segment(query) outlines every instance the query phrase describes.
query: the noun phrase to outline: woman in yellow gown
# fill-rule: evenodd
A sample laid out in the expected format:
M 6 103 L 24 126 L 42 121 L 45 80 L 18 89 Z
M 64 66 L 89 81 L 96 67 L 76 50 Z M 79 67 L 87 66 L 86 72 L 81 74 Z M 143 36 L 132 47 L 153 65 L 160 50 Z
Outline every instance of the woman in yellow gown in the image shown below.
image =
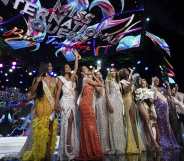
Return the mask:
M 119 73 L 120 81 L 122 89 L 123 98 L 125 110 L 125 115 L 126 133 L 127 140 L 126 147 L 126 153 L 129 154 L 137 154 L 143 151 L 145 151 L 145 146 L 141 134 L 140 130 L 138 126 L 138 112 L 135 107 L 135 104 L 133 96 L 132 80 L 131 82 L 133 70 L 132 69 L 130 73 L 129 70 L 125 68 L 124 68 L 119 71 Z
M 32 126 L 31 127 L 32 131 L 26 142 L 26 143 L 21 153 L 21 160 L 24 161 L 49 161 L 51 160 L 51 156 L 55 150 L 56 143 L 57 129 L 58 120 L 55 117 L 55 111 L 57 110 L 59 103 L 59 99 L 61 88 L 61 84 L 59 80 L 59 79 L 50 76 L 49 74 L 52 70 L 52 65 L 53 64 L 49 63 L 48 64 L 44 64 L 40 65 L 40 76 L 36 78 L 33 82 L 33 84 L 31 90 L 32 95 L 35 95 L 35 106 L 33 114 Z

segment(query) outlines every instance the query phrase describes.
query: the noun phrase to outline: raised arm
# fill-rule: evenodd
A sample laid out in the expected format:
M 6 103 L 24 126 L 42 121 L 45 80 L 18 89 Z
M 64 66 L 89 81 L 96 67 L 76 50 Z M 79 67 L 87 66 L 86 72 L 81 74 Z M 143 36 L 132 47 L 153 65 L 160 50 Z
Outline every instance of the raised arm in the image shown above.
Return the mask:
M 78 70 L 78 64 L 79 58 L 79 54 L 76 49 L 75 58 L 76 56 L 75 61 L 74 70 L 71 77 L 72 80 L 75 80 L 76 74 Z
M 61 92 L 62 84 L 61 80 L 57 78 L 56 77 L 57 81 L 57 83 L 56 87 L 57 85 L 56 90 L 57 88 L 55 95 L 55 110 L 58 111 L 59 111 L 58 107 L 59 109 L 59 100 Z
M 40 76 L 34 79 L 33 80 L 31 88 L 31 95 L 35 95 L 35 93 L 39 83 L 41 82 L 42 78 L 42 76 Z
M 132 76 L 134 71 L 133 69 L 129 68 L 130 72 L 128 80 L 130 82 L 132 80 Z
M 94 86 L 101 87 L 104 85 L 100 82 L 94 81 L 90 79 L 86 79 L 86 83 L 87 83 Z

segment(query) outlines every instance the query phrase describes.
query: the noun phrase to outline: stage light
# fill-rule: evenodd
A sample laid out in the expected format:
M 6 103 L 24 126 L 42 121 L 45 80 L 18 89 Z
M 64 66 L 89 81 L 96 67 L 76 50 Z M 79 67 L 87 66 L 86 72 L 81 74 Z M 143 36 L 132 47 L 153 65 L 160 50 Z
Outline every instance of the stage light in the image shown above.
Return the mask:
M 114 64 L 111 64 L 111 67 L 114 67 Z
M 6 79 L 6 83 L 7 82 L 10 80 Z
M 13 66 L 10 68 L 14 69 L 17 67 Z
M 147 67 L 145 67 L 146 72 L 149 68 Z
M 141 64 L 141 63 L 140 59 L 138 62 L 137 60 L 137 64 Z
M 107 68 L 107 71 L 110 71 L 110 68 Z
M 146 21 L 149 22 L 150 20 L 149 16 L 148 18 L 147 16 Z
M 8 75 L 6 72 L 5 74 L 6 78 Z
M 1 88 L 4 88 L 4 85 L 2 85 Z
M 13 69 L 9 69 L 10 74 L 12 71 L 13 73 Z
M 1 69 L 0 73 L 2 74 L 3 72 Z
M 97 64 L 100 65 L 101 65 L 101 60 L 97 60 Z
M 31 71 L 34 73 L 36 73 L 36 70 Z
M 20 81 L 18 82 L 21 84 L 24 82 Z
M 49 73 L 51 74 L 52 77 L 54 74 L 54 72 Z
M 17 64 L 14 60 L 14 62 L 12 62 L 12 65 L 15 66 Z
M 18 88 L 14 87 L 15 90 Z
M 25 90 L 26 91 L 28 91 L 27 87 Z
M 0 68 L 4 67 L 3 66 L 3 64 L 0 64 Z
M 131 68 L 134 70 L 137 68 L 135 67 Z
M 91 69 L 94 67 L 92 66 L 88 67 Z
M 54 73 L 54 77 L 58 76 L 56 75 L 58 74 Z
M 31 76 L 32 76 L 32 72 L 29 72 L 28 75 Z

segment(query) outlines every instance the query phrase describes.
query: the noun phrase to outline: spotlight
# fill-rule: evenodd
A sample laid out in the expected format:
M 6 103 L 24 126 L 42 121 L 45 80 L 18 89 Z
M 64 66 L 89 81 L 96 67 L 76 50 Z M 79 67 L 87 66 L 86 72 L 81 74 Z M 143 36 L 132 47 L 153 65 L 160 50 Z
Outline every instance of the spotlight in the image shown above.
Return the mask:
M 5 74 L 6 78 L 8 75 L 6 72 Z
M 20 81 L 18 82 L 21 84 L 24 82 Z
M 0 73 L 2 74 L 3 72 L 1 69 Z
M 54 76 L 55 77 L 58 75 L 55 73 Z
M 0 68 L 4 67 L 3 66 L 3 64 L 0 64 Z
M 14 62 L 12 62 L 12 65 L 15 66 L 17 64 L 14 60 Z
M 13 73 L 13 69 L 9 69 L 10 74 L 12 71 Z
M 135 67 L 131 68 L 134 70 L 137 68 Z
M 91 69 L 94 67 L 92 66 L 88 67 Z
M 31 76 L 32 76 L 32 72 L 29 72 L 28 75 Z
M 138 62 L 137 60 L 137 64 L 141 64 L 141 63 L 140 59 Z
M 114 67 L 114 64 L 111 64 L 111 67 Z
M 110 68 L 107 68 L 107 71 L 110 71 Z
M 150 20 L 149 16 L 148 18 L 147 16 L 146 21 L 149 22 Z
M 6 79 L 6 83 L 7 82 L 10 80 Z
M 97 64 L 100 65 L 101 64 L 101 60 L 97 60 Z
M 17 67 L 13 66 L 10 68 L 14 69 Z
M 36 70 L 31 71 L 34 73 L 36 73 Z
M 51 74 L 52 77 L 54 74 L 54 72 L 49 73 Z
M 147 67 L 145 67 L 146 72 L 149 68 Z

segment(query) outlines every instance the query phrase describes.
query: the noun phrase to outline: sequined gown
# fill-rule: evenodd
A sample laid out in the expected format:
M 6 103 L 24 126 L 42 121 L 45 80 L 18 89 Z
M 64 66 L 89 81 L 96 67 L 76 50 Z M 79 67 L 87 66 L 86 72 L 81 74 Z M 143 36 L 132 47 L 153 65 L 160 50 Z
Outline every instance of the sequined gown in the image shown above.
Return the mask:
M 109 129 L 110 141 L 111 153 L 114 154 L 123 154 L 125 153 L 126 143 L 125 133 L 124 118 L 124 105 L 122 97 L 120 90 L 120 85 L 114 80 L 110 81 L 106 81 L 106 86 L 107 94 L 112 105 L 113 109 L 113 113 L 109 113 L 108 120 L 109 118 Z
M 106 153 L 110 151 L 109 139 L 109 135 L 108 120 L 108 113 L 106 104 L 105 89 L 102 87 L 98 87 L 98 91 L 99 90 L 102 92 L 100 93 L 101 92 L 96 92 L 95 106 L 96 112 L 97 129 L 99 134 L 101 143 L 103 150 L 104 153 Z
M 126 147 L 126 153 L 129 154 L 134 154 L 138 153 L 142 151 L 145 151 L 145 145 L 144 145 L 140 130 L 140 129 L 138 126 L 140 121 L 138 117 L 139 117 L 137 108 L 136 108 L 134 100 L 133 101 L 132 86 L 130 85 L 123 88 L 123 97 L 125 109 L 125 117 L 126 133 L 127 140 Z
M 102 154 L 102 150 L 99 137 L 97 130 L 95 112 L 94 114 L 93 104 L 94 88 L 92 85 L 86 84 L 83 86 L 83 90 L 79 106 L 80 112 L 80 150 L 78 160 L 102 160 L 103 155 Z
M 32 131 L 25 144 L 26 145 L 30 145 L 22 148 L 24 148 L 21 152 L 21 160 L 24 161 L 45 161 L 50 158 L 53 153 L 54 153 L 56 144 L 57 128 L 58 124 L 57 123 L 57 119 L 54 119 L 53 123 L 50 120 L 51 113 L 53 112 L 53 107 L 49 102 L 48 98 L 45 93 L 44 95 L 41 99 L 36 99 L 35 104 L 35 111 L 33 117 L 32 126 Z M 56 91 L 56 81 L 52 81 L 48 87 L 53 97 Z
M 162 148 L 164 149 L 168 149 L 179 148 L 179 147 L 177 143 L 174 135 L 170 125 L 169 118 L 169 108 L 167 100 L 160 92 L 156 92 L 158 93 L 154 103 L 157 115 L 157 120 L 159 131 L 160 139 L 159 137 L 159 142 Z
M 66 80 L 66 78 L 62 76 L 59 76 L 60 79 L 63 85 L 62 88 L 62 92 L 63 94 L 60 101 L 60 104 L 63 109 L 63 110 L 61 113 L 61 122 L 60 126 L 61 128 L 60 132 L 59 149 L 59 156 L 60 160 L 66 159 L 67 158 L 71 159 L 75 158 L 78 154 L 79 145 L 78 141 L 76 123 L 76 97 L 75 99 L 76 94 L 75 91 L 76 85 L 74 82 Z M 71 132 L 71 147 L 69 147 L 73 150 L 70 152 L 67 151 L 68 146 L 70 146 L 70 145 L 67 145 L 68 127 L 68 121 L 71 114 L 72 112 L 73 114 L 73 122 L 71 126 L 72 130 Z

